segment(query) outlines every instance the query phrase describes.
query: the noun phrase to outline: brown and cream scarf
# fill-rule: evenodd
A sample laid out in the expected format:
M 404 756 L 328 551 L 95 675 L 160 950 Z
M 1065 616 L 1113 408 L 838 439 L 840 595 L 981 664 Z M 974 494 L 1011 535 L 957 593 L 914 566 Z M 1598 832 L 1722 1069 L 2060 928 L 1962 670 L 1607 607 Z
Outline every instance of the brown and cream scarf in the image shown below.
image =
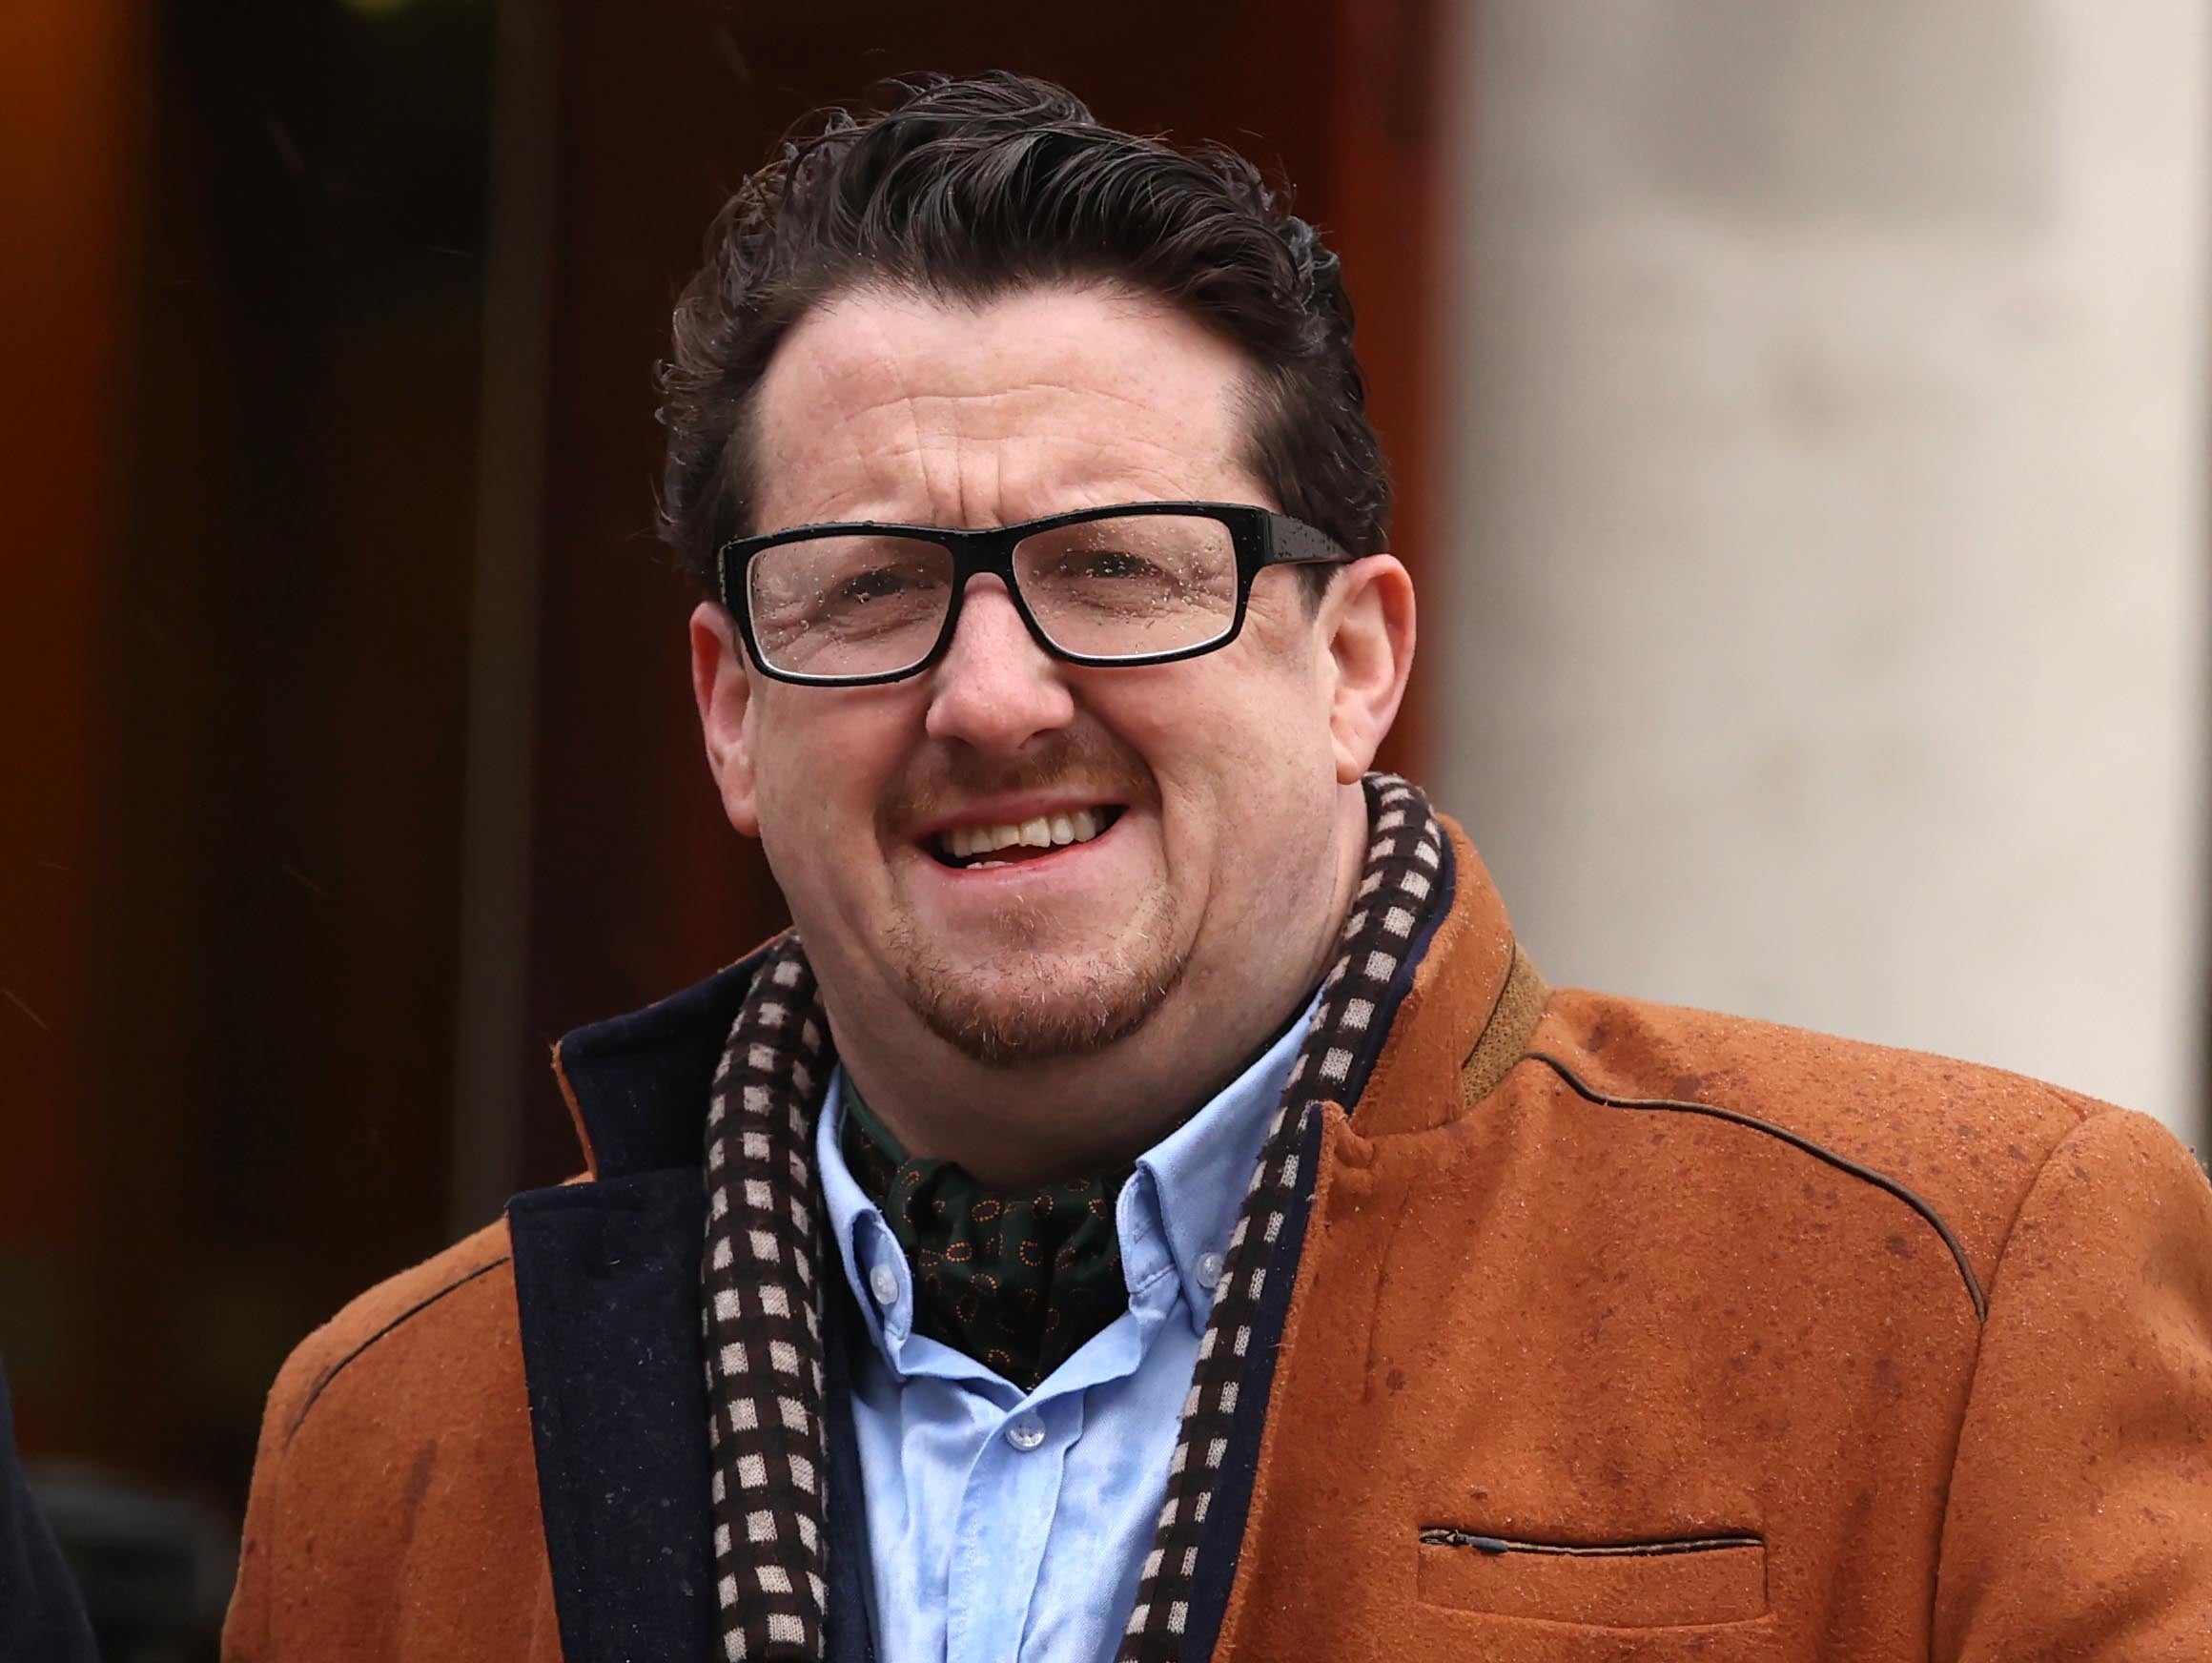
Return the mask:
M 737 1017 L 716 1074 L 707 1125 L 707 1218 L 703 1274 L 716 1589 L 724 1651 L 727 1659 L 819 1659 L 825 1644 L 827 1528 L 823 1290 L 839 1259 L 829 1243 L 813 1160 L 813 1130 L 833 1058 L 813 976 L 795 935 L 768 952 Z M 1366 777 L 1371 836 L 1366 866 L 1316 1012 L 1248 1187 L 1205 1330 L 1167 1479 L 1167 1493 L 1117 1663 L 1166 1663 L 1178 1653 L 1187 1622 L 1199 1538 L 1224 1454 L 1263 1290 L 1278 1244 L 1304 1175 L 1299 1170 L 1307 1129 L 1326 1100 L 1352 1104 L 1381 1041 L 1385 996 L 1427 920 L 1444 902 L 1444 837 L 1421 791 L 1392 775 Z

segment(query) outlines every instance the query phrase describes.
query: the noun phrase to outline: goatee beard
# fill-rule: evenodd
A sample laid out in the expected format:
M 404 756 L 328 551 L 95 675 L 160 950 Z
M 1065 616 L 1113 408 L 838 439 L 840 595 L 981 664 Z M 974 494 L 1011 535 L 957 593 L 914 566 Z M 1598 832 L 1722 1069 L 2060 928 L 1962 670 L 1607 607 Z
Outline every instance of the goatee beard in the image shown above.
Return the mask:
M 910 1003 L 931 1032 L 974 1060 L 994 1068 L 1011 1068 L 1097 1054 L 1133 1035 L 1153 1016 L 1186 974 L 1190 954 L 1172 945 L 1167 899 L 1157 893 L 1148 897 L 1122 941 L 1100 954 L 1027 955 L 1023 948 L 1042 934 L 1042 921 L 1017 901 L 1008 909 L 1007 954 L 993 965 L 955 962 L 918 935 L 911 919 L 902 919 L 891 937 L 891 956 L 901 973 Z

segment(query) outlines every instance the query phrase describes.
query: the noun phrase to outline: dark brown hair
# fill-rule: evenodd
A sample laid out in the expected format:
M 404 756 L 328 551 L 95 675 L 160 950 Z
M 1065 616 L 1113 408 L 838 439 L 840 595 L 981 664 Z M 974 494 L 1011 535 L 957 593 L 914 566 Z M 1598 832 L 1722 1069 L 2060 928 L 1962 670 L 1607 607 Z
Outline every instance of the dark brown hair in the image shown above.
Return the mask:
M 999 71 L 958 81 L 935 75 L 887 84 L 892 100 L 877 113 L 823 113 L 739 188 L 710 226 L 704 261 L 674 308 L 670 354 L 657 373 L 668 449 L 661 503 L 661 532 L 703 588 L 713 594 L 715 550 L 753 528 L 749 402 L 783 335 L 811 307 L 847 288 L 886 283 L 966 302 L 1052 281 L 1112 279 L 1181 306 L 1240 346 L 1254 362 L 1249 463 L 1283 510 L 1324 530 L 1355 555 L 1381 551 L 1386 535 L 1390 488 L 1351 342 L 1353 320 L 1336 257 L 1245 158 L 1218 146 L 1186 150 L 1102 126 L 1070 92 L 1044 81 Z M 1320 589 L 1333 567 L 1301 567 Z

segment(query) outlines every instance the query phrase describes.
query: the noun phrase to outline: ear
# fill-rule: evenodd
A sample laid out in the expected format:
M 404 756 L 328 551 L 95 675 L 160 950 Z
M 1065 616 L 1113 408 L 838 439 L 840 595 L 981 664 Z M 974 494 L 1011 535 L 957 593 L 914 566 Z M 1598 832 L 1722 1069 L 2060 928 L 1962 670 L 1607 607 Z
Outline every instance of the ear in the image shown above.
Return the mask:
M 1395 557 L 1384 554 L 1361 558 L 1342 568 L 1322 598 L 1317 624 L 1327 650 L 1326 668 L 1333 679 L 1329 721 L 1339 784 L 1355 784 L 1369 769 L 1395 718 L 1406 688 L 1415 647 L 1416 605 L 1410 576 Z
M 748 836 L 759 836 L 754 767 L 748 718 L 752 707 L 748 667 L 730 617 L 722 606 L 711 602 L 699 605 L 689 619 L 691 674 L 707 760 L 731 826 Z

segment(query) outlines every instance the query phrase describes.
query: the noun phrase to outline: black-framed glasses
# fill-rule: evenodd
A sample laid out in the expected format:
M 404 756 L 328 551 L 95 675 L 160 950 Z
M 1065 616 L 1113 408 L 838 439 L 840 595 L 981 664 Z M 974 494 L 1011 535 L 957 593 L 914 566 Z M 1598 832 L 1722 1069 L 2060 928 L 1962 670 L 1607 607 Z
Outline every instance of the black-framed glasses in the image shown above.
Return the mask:
M 759 670 L 774 679 L 814 686 L 891 683 L 936 664 L 952 641 L 969 580 L 981 573 L 1001 578 L 1034 640 L 1055 658 L 1088 667 L 1164 664 L 1218 649 L 1235 639 L 1243 626 L 1253 581 L 1268 566 L 1343 562 L 1353 558 L 1324 533 L 1289 516 L 1252 504 L 1160 501 L 1085 509 L 999 527 L 969 530 L 865 522 L 809 525 L 729 542 L 717 554 L 721 593 Z

